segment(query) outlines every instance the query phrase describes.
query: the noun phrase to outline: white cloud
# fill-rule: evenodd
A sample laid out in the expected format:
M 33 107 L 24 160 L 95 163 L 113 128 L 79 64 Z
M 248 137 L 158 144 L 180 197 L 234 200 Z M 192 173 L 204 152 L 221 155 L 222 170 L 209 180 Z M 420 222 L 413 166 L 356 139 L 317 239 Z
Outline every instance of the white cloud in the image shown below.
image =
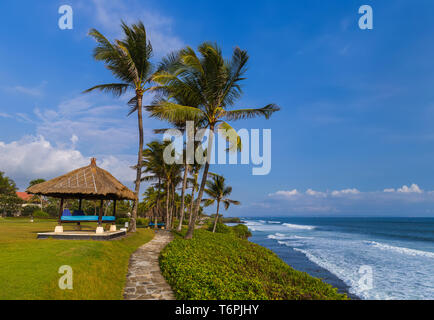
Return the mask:
M 12 116 L 6 113 L 0 112 L 0 117 L 7 118 L 12 118 Z
M 316 191 L 311 189 L 308 189 L 306 192 L 306 194 L 310 196 L 321 197 L 325 197 L 327 194 L 323 192 Z
M 336 196 L 351 195 L 355 195 L 360 194 L 360 191 L 356 189 L 343 189 L 345 190 L 335 191 L 331 192 L 332 196 Z
M 181 49 L 184 45 L 183 41 L 173 33 L 173 19 L 152 9 L 149 3 L 145 4 L 133 1 L 97 0 L 92 0 L 93 6 L 93 10 L 90 12 L 97 28 L 102 28 L 102 31 L 112 37 L 118 38 L 122 35 L 120 25 L 122 19 L 128 24 L 134 23 L 140 20 L 144 23 L 150 40 L 154 49 L 156 56 L 162 56 L 176 49 Z
M 57 109 L 41 109 L 37 108 L 33 111 L 38 121 L 33 120 L 36 126 L 36 134 L 48 137 L 55 145 L 63 147 L 73 147 L 77 146 L 81 150 L 85 150 L 90 153 L 115 153 L 120 154 L 126 151 L 131 152 L 136 150 L 138 144 L 137 125 L 136 116 L 127 117 L 128 106 L 116 105 L 116 101 L 112 100 L 107 104 L 101 104 L 100 100 L 104 101 L 105 97 L 98 95 L 98 102 L 94 102 L 96 96 L 91 95 L 89 96 L 80 96 L 61 102 Z M 145 136 L 152 136 L 151 130 L 145 128 Z
M 276 192 L 277 193 L 269 194 L 270 197 L 274 197 L 274 196 L 290 198 L 296 196 L 300 194 L 298 192 L 295 188 L 294 190 L 288 191 L 278 191 Z
M 78 135 L 73 134 L 70 140 L 71 140 L 72 145 L 75 146 L 77 143 L 79 139 L 77 136 Z
M 419 187 L 418 185 L 414 184 L 413 184 L 409 187 L 405 185 L 401 188 L 398 189 L 397 192 L 404 193 L 423 193 L 423 192 Z
M 355 188 L 323 192 L 314 190 L 310 188 L 305 192 L 300 192 L 296 190 L 283 190 L 270 194 L 263 202 L 271 212 L 278 214 L 290 215 L 296 215 L 308 213 L 325 215 L 329 214 L 354 215 L 381 215 L 396 216 L 397 213 L 401 213 L 419 215 L 423 215 L 427 212 L 426 207 L 431 208 L 434 204 L 434 191 L 429 191 L 425 192 L 416 184 L 409 186 L 404 186 L 401 188 L 392 188 L 381 191 L 362 192 Z
M 29 136 L 20 140 L 9 143 L 0 142 L 0 171 L 3 171 L 16 182 L 21 189 L 25 189 L 30 180 L 38 178 L 51 179 L 88 164 L 90 157 L 85 157 L 80 151 L 70 148 L 58 148 L 54 146 L 42 136 L 35 137 Z M 101 156 L 98 163 L 101 167 L 108 170 L 121 181 L 126 183 L 129 187 L 134 179 L 134 171 L 129 168 L 134 163 L 120 157 L 110 156 Z
M 34 87 L 28 87 L 20 85 L 12 86 L 5 87 L 4 90 L 8 92 L 19 94 L 23 94 L 28 95 L 34 97 L 38 97 L 43 95 L 43 90 L 47 83 L 48 82 L 44 81 L 41 84 Z

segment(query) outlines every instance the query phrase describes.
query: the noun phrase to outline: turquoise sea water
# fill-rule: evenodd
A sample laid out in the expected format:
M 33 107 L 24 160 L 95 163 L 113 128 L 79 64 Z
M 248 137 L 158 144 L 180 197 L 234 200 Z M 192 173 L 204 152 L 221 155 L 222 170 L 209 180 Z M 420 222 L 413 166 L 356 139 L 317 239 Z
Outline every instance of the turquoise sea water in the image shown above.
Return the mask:
M 274 251 L 286 262 L 298 270 L 307 272 L 313 276 L 321 278 L 343 291 L 347 291 L 362 299 L 434 299 L 434 219 L 427 218 L 268 218 L 244 219 L 253 235 L 250 240 Z

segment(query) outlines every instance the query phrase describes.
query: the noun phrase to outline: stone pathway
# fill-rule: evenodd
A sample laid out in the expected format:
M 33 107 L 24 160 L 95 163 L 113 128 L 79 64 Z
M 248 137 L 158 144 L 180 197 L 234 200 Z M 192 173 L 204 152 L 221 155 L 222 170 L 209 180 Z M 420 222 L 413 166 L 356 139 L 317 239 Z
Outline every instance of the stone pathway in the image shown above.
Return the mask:
M 126 285 L 124 291 L 124 300 L 175 300 L 175 297 L 171 288 L 162 275 L 160 270 L 158 258 L 161 251 L 167 244 L 173 240 L 173 235 L 169 232 L 161 230 L 155 230 L 155 238 L 141 247 L 130 257 L 129 267 L 127 277 Z

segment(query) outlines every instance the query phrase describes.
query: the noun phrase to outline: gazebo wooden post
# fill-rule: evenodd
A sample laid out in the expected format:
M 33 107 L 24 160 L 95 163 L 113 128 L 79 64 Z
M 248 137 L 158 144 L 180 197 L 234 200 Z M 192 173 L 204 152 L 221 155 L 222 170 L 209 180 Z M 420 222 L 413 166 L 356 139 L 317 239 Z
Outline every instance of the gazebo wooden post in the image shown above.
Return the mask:
M 59 209 L 58 222 L 58 226 L 56 226 L 55 231 L 55 233 L 61 233 L 63 232 L 63 228 L 61 219 L 63 211 L 64 203 L 64 198 L 61 198 Z
M 80 198 L 79 201 L 79 209 L 78 209 L 80 213 L 82 210 L 82 198 Z M 80 227 L 81 229 L 81 223 L 79 222 L 77 222 L 78 229 L 81 230 Z
M 102 225 L 103 207 L 104 201 L 102 198 L 100 201 L 100 207 L 98 219 L 98 226 L 95 233 L 100 234 L 104 233 L 104 229 Z

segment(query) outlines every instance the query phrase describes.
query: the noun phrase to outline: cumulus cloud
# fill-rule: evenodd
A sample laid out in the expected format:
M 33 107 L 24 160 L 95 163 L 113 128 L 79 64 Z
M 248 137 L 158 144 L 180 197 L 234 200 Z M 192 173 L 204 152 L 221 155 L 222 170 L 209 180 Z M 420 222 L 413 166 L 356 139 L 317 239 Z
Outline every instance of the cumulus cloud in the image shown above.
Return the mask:
M 401 193 L 423 193 L 423 192 L 419 187 L 418 185 L 414 184 L 413 184 L 409 187 L 405 185 L 401 188 L 400 187 L 397 191 Z
M 269 195 L 271 197 L 278 197 L 291 198 L 300 194 L 299 193 L 295 188 L 294 190 L 288 191 L 278 191 Z
M 266 208 L 275 214 L 296 215 L 314 214 L 315 215 L 367 215 L 394 216 L 405 210 L 405 214 L 423 215 L 428 213 L 434 204 L 434 191 L 424 192 L 416 183 L 409 187 L 393 188 L 377 191 L 362 192 L 355 188 L 331 191 L 316 191 L 310 188 L 305 192 L 300 192 L 295 189 L 283 190 L 272 193 L 264 200 L 262 205 L 259 206 L 260 201 L 255 201 L 257 209 Z M 255 208 L 248 208 L 253 212 Z
M 7 143 L 0 141 L 0 171 L 4 171 L 7 175 L 15 180 L 20 189 L 26 189 L 30 180 L 39 178 L 50 179 L 78 168 L 89 164 L 89 157 L 84 156 L 80 151 L 70 148 L 58 148 L 54 146 L 42 136 L 29 136 L 17 141 Z M 121 181 L 130 185 L 134 178 L 134 171 L 129 168 L 133 164 L 132 159 L 124 159 L 113 156 L 102 156 L 98 162 L 101 167 L 110 171 Z
M 413 184 L 409 187 L 406 185 L 402 186 L 402 187 L 397 189 L 393 188 L 384 189 L 384 192 L 387 193 L 396 193 L 394 192 L 403 193 L 409 193 L 422 194 L 423 192 L 423 191 L 417 184 Z
M 306 192 L 306 194 L 310 196 L 321 197 L 325 197 L 327 194 L 323 192 L 316 191 L 311 189 L 308 189 Z
M 360 194 L 360 191 L 356 189 L 343 189 L 345 190 L 336 191 L 332 191 L 331 195 L 334 196 L 354 195 Z
M 56 109 L 44 109 L 36 108 L 34 111 L 37 121 L 30 119 L 36 127 L 36 134 L 47 137 L 56 145 L 64 148 L 77 146 L 81 150 L 85 150 L 90 153 L 106 153 L 104 154 L 116 153 L 133 152 L 137 147 L 138 141 L 136 117 L 127 117 L 127 107 L 119 104 L 111 100 L 105 103 L 100 102 L 103 98 L 99 97 L 98 101 L 94 101 L 94 96 L 79 96 L 61 102 Z M 145 135 L 149 137 L 153 135 L 151 130 L 145 128 Z

